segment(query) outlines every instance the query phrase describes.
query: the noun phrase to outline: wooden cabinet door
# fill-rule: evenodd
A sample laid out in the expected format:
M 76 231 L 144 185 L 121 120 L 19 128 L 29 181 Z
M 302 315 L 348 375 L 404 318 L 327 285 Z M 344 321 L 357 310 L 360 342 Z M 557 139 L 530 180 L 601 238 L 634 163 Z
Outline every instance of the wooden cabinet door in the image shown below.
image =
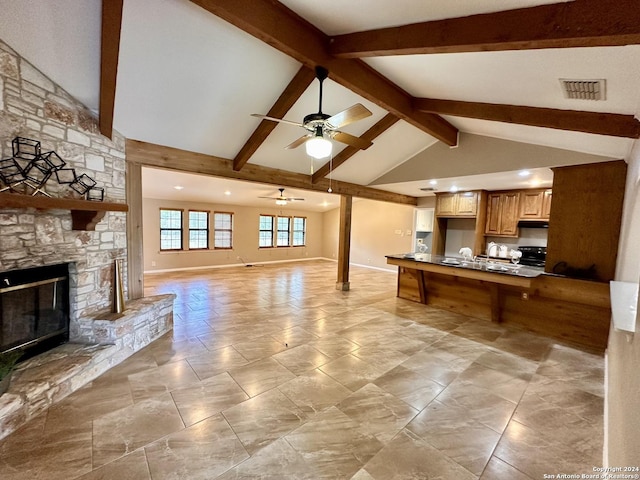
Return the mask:
M 540 190 L 524 190 L 520 192 L 520 210 L 519 217 L 523 219 L 541 219 L 543 216 L 543 209 L 544 191 Z
M 512 192 L 508 193 L 502 193 L 500 201 L 500 235 L 517 235 L 518 231 L 519 209 L 519 201 L 520 197 L 519 192 Z
M 552 190 L 546 190 L 543 195 L 543 199 L 542 216 L 543 219 L 549 219 L 550 217 L 550 212 L 552 196 Z
M 456 205 L 457 195 L 452 193 L 443 194 L 437 195 L 436 200 L 436 216 L 455 216 L 456 212 Z
M 477 193 L 473 192 L 465 192 L 457 194 L 458 198 L 457 197 L 456 215 L 461 216 L 476 216 L 477 212 Z
M 485 233 L 489 235 L 500 235 L 500 212 L 501 194 L 495 194 L 491 193 L 488 194 L 487 211 L 487 217 L 486 224 Z
M 433 231 L 433 209 L 418 209 L 416 216 L 416 231 L 429 232 Z

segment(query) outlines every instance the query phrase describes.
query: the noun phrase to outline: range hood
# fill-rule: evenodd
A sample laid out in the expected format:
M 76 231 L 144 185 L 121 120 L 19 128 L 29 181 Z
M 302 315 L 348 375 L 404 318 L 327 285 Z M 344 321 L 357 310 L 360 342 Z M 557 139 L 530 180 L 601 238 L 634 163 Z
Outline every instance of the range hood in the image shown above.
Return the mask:
M 536 220 L 522 220 L 517 223 L 518 228 L 549 228 L 549 224 L 548 221 Z

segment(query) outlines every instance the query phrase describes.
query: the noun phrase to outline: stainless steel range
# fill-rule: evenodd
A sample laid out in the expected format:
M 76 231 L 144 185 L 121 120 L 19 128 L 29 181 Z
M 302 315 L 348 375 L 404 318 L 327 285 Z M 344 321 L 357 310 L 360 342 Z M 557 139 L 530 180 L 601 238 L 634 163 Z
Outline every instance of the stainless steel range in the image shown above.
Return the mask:
M 537 267 L 544 267 L 546 258 L 546 247 L 532 246 L 518 246 L 518 250 L 522 252 L 522 256 L 519 263 L 523 265 Z

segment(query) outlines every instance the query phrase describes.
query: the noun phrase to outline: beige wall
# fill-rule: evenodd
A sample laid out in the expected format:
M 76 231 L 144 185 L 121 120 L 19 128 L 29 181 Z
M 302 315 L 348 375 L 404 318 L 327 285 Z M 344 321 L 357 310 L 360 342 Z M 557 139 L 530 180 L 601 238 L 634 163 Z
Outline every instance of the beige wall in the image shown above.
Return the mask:
M 290 209 L 245 207 L 244 206 L 169 201 L 144 198 L 143 203 L 144 263 L 144 271 L 166 270 L 236 264 L 240 263 L 239 256 L 247 263 L 308 259 L 322 256 L 322 235 L 323 217 L 322 213 L 312 212 Z M 199 210 L 234 212 L 233 250 L 221 250 L 166 252 L 159 252 L 159 208 L 173 208 L 187 210 Z M 305 247 L 258 248 L 258 223 L 260 214 L 307 217 L 307 235 Z
M 620 332 L 611 327 L 608 349 L 608 392 L 607 403 L 608 443 L 608 466 L 637 466 L 640 458 L 640 377 L 640 337 L 630 333 Z M 636 140 L 629 162 L 625 195 L 623 217 L 616 271 L 616 280 L 638 283 L 640 279 L 640 142 Z M 636 320 L 636 334 L 640 331 Z
M 380 185 L 434 178 L 503 172 L 506 166 L 513 171 L 524 169 L 603 162 L 617 159 L 610 157 L 595 155 L 495 138 L 461 132 L 459 136 L 459 145 L 454 149 L 442 142 L 437 142 L 372 182 L 373 185 Z
M 397 267 L 389 267 L 386 263 L 385 255 L 411 251 L 414 216 L 414 207 L 354 198 L 352 214 L 351 248 L 350 263 L 387 269 L 395 271 Z M 323 256 L 332 259 L 337 259 L 338 251 L 339 209 L 334 209 L 324 214 L 323 229 Z M 397 235 L 396 231 L 402 232 Z

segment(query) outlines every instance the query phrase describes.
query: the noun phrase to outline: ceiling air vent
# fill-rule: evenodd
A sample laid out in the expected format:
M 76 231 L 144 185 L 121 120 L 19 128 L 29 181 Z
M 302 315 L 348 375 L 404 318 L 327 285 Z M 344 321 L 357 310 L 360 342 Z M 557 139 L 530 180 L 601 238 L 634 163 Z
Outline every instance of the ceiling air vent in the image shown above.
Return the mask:
M 437 189 L 433 187 L 421 187 L 420 190 L 422 191 L 429 192 L 436 191 Z
M 594 100 L 605 100 L 606 86 L 606 79 L 591 80 L 559 79 L 562 87 L 565 98 L 571 99 Z

